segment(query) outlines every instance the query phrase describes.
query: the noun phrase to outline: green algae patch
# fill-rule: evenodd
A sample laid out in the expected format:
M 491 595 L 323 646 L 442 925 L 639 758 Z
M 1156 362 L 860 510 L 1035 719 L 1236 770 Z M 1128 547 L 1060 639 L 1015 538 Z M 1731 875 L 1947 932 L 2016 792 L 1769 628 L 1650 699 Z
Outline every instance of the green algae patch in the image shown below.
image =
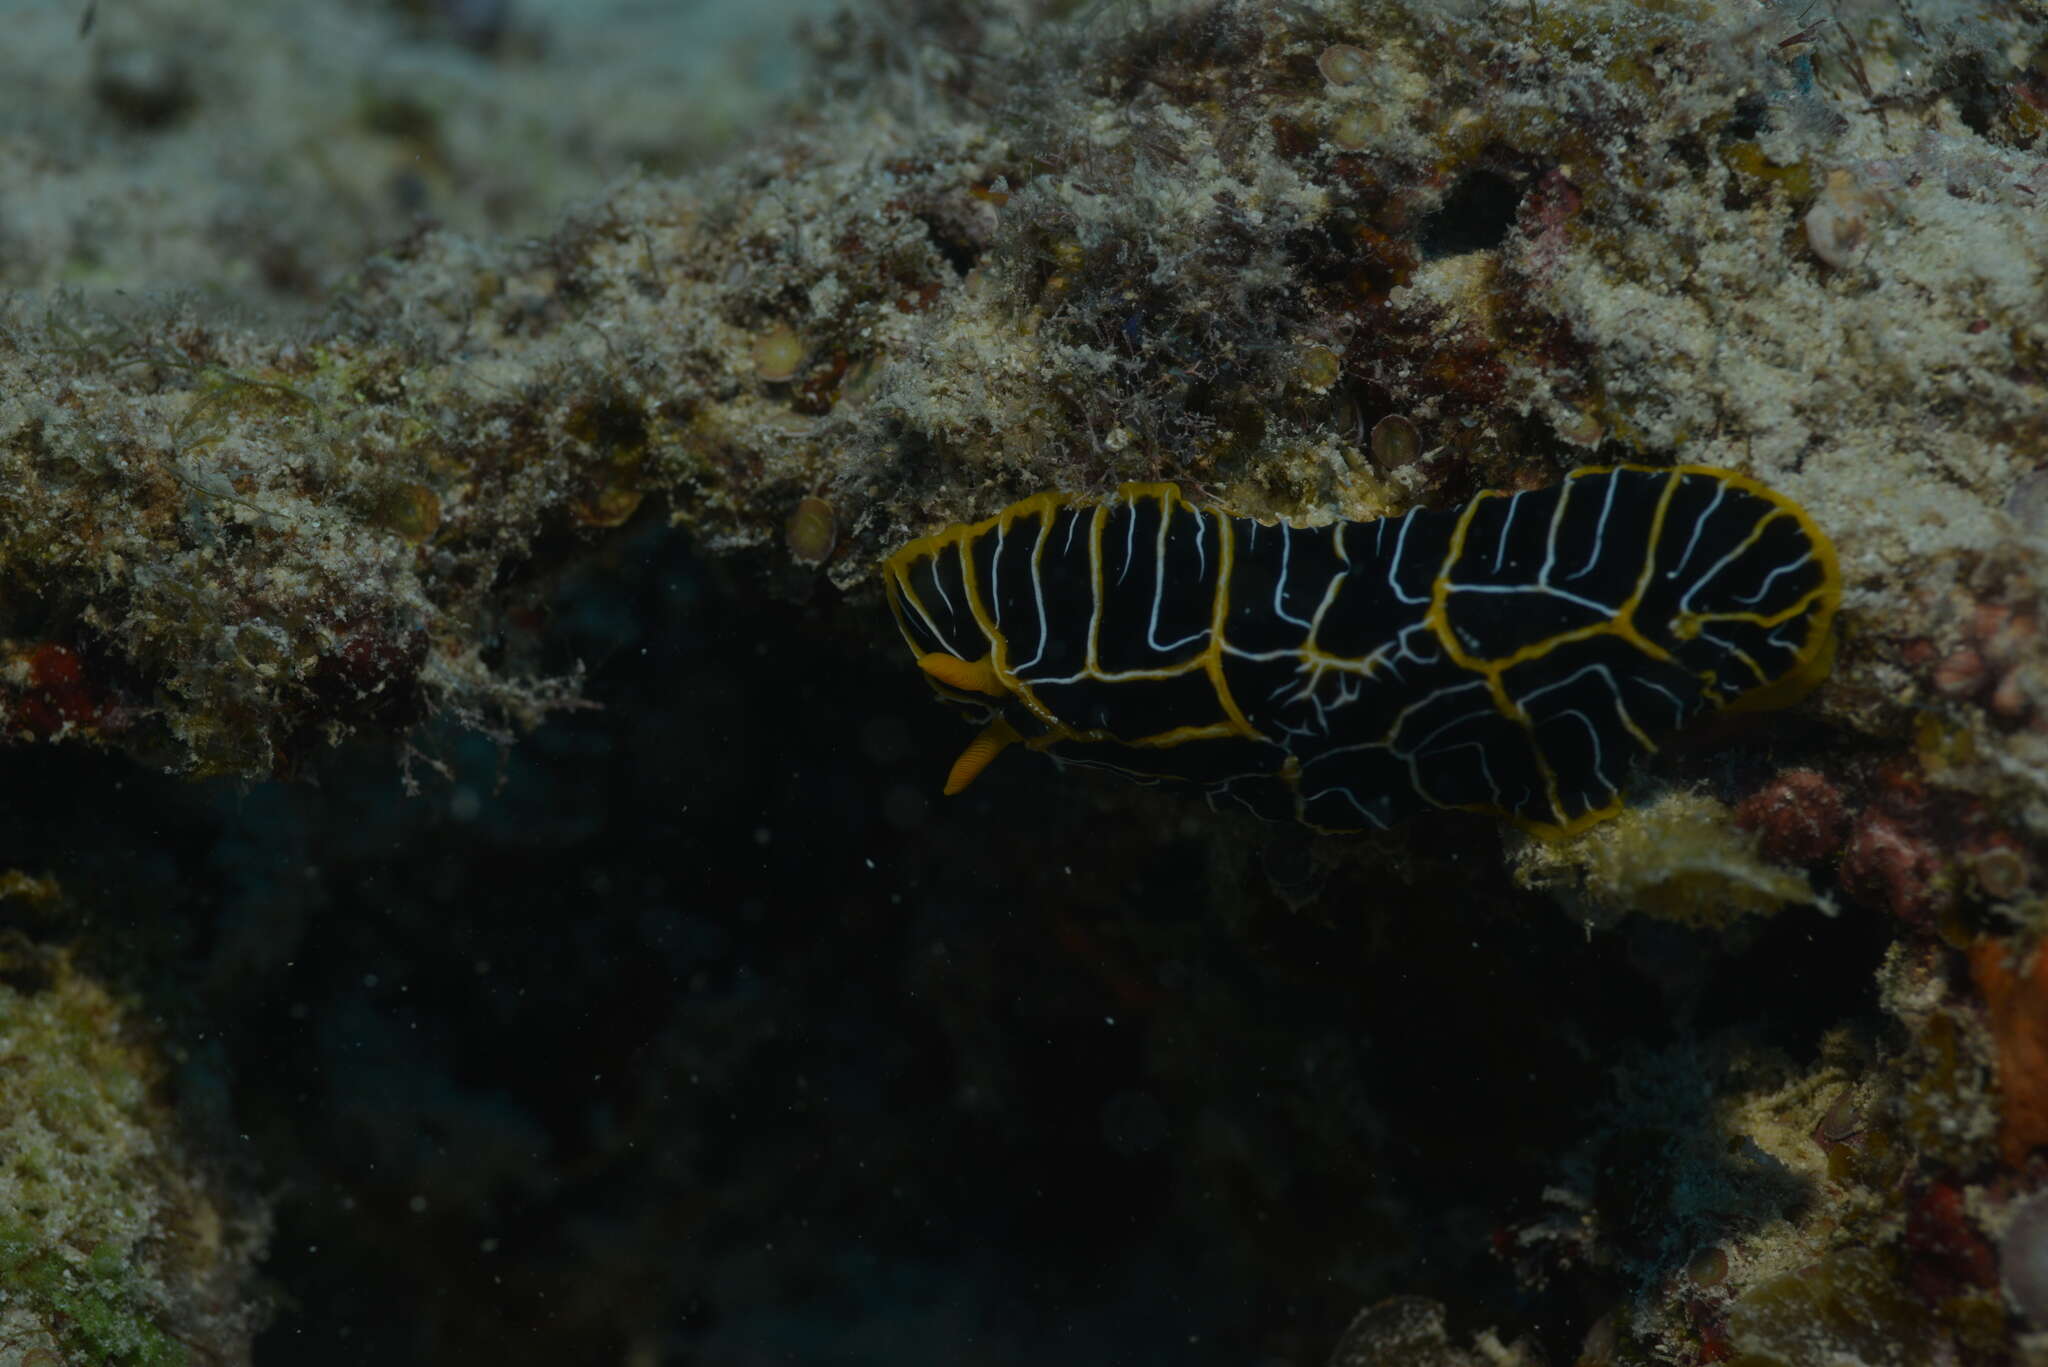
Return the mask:
M 155 1092 L 162 1064 L 104 987 L 75 968 L 69 956 L 17 942 L 0 945 L 0 1341 L 33 1357 L 37 1349 L 65 1360 L 121 1367 L 171 1367 L 189 1361 L 187 1342 L 223 1351 L 243 1342 L 250 1320 L 236 1291 L 254 1246 L 247 1232 L 227 1233 L 236 1224 L 190 1163 Z
M 45 1334 L 92 1363 L 124 1367 L 181 1367 L 190 1360 L 186 1348 L 150 1320 L 139 1274 L 108 1246 L 97 1248 L 79 1266 L 55 1249 L 40 1248 L 25 1228 L 12 1231 L 0 1230 L 0 1258 L 5 1258 L 5 1270 L 0 1272 L 0 1290 L 13 1310 L 16 1301 L 47 1326 Z

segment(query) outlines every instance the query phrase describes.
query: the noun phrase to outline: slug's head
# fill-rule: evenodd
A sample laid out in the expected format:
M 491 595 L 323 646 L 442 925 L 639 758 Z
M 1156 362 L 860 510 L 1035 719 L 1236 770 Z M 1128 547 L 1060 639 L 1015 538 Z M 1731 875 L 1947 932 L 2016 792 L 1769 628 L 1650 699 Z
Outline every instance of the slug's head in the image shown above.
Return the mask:
M 920 670 L 939 697 L 982 728 L 976 738 L 954 764 L 943 789 L 948 796 L 963 790 L 1004 748 L 1024 737 L 1020 724 L 1040 731 L 1005 665 L 1007 648 L 1000 629 L 983 610 L 971 559 L 979 527 L 962 524 L 906 544 L 884 562 L 883 575 L 895 621 Z

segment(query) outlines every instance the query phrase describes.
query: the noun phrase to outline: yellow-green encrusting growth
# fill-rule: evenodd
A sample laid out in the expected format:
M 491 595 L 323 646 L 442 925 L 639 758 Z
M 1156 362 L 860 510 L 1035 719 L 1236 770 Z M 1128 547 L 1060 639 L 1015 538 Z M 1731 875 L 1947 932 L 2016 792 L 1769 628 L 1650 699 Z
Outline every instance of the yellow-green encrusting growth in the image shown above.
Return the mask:
M 1626 807 L 1613 819 L 1564 839 L 1522 841 L 1512 867 L 1521 885 L 1549 892 L 1592 923 L 1607 923 L 1631 911 L 1691 926 L 1723 928 L 1744 917 L 1770 913 L 1788 905 L 1815 903 L 1817 898 L 1804 873 L 1770 863 L 1758 853 L 1756 838 L 1736 828 L 1726 807 L 1700 793 L 1670 792 L 1637 807 Z
M 111 1367 L 167 1367 L 245 1358 L 252 1325 L 241 1284 L 262 1231 L 260 1221 L 231 1210 L 187 1154 L 158 1092 L 163 1065 L 117 1002 L 64 954 L 16 942 L 0 943 L 0 1353 L 22 1362 L 89 1363 Z

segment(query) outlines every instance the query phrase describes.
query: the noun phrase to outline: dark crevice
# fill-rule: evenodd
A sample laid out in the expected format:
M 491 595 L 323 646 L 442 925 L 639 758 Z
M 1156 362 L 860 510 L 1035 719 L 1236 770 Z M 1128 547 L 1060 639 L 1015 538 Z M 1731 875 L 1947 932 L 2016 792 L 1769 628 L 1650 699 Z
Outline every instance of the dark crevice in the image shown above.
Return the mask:
M 980 263 L 982 255 L 981 249 L 952 226 L 929 218 L 921 218 L 934 248 L 952 269 L 957 277 L 963 278 Z
M 1440 207 L 1424 221 L 1416 238 L 1422 259 L 1427 261 L 1496 248 L 1504 241 L 1515 221 L 1521 197 L 1521 188 L 1498 174 L 1481 170 L 1465 177 L 1447 196 Z

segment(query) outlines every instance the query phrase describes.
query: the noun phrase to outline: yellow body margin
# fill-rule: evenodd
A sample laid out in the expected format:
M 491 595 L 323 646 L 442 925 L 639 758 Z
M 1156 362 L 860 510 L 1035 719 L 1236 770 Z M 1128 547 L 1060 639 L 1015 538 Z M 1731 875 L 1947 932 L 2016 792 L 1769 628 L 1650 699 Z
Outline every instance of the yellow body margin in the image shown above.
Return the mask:
M 1679 472 L 1711 475 L 1766 500 L 1793 519 L 1811 546 L 1822 571 L 1822 582 L 1799 606 L 1783 615 L 1786 619 L 1813 607 L 1814 625 L 1797 663 L 1775 681 L 1742 694 L 1723 709 L 1733 713 L 1768 710 L 1794 705 L 1813 691 L 1831 673 L 1836 647 L 1834 621 L 1842 599 L 1842 578 L 1838 554 L 1831 539 L 1805 509 L 1785 495 L 1748 476 L 1737 472 L 1701 466 L 1682 466 Z
M 1718 467 L 1687 465 L 1668 468 L 1623 463 L 1622 470 L 1678 476 L 1697 475 L 1714 479 L 1759 498 L 1793 519 L 1805 537 L 1822 572 L 1822 583 L 1792 608 L 1777 616 L 1784 621 L 1813 608 L 1813 627 L 1794 665 L 1776 680 L 1739 695 L 1720 710 L 1733 713 L 1773 710 L 1797 704 L 1830 674 L 1835 654 L 1834 620 L 1843 595 L 1839 558 L 1832 541 L 1805 509 L 1779 491 L 1746 474 Z M 1549 823 L 1508 815 L 1518 827 L 1546 841 L 1570 838 L 1619 813 L 1625 804 L 1618 798 L 1564 823 Z M 1662 534 L 1662 523 L 1669 501 L 1668 493 L 1659 504 L 1653 538 Z M 1591 467 L 1571 472 L 1566 478 L 1589 477 L 1617 467 Z M 1452 549 L 1451 562 L 1455 562 L 1468 518 L 1462 521 Z M 1441 593 L 1430 609 L 1432 621 L 1442 624 Z M 1501 812 L 1483 805 L 1467 809 L 1501 816 Z M 1446 624 L 1439 626 L 1440 638 L 1450 636 Z M 1621 615 L 1627 617 L 1633 610 L 1633 602 Z M 1630 621 L 1627 633 L 1637 636 Z

